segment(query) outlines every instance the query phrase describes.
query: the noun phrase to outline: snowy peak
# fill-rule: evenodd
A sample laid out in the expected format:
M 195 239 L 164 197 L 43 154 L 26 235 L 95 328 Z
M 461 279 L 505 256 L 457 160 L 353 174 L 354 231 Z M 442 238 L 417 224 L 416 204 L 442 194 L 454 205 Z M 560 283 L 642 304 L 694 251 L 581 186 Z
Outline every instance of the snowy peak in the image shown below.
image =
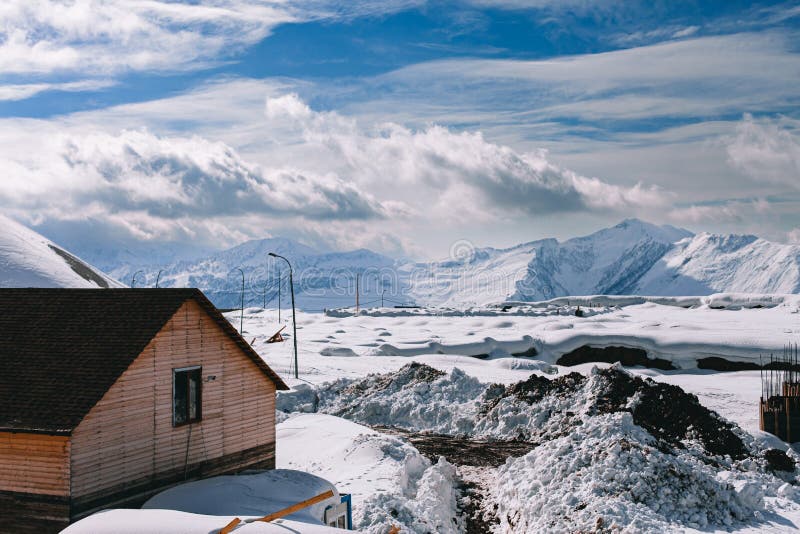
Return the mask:
M 669 225 L 663 225 L 659 226 L 634 218 L 624 220 L 613 227 L 592 234 L 583 239 L 589 239 L 600 234 L 605 234 L 619 239 L 623 238 L 628 241 L 637 240 L 650 239 L 657 242 L 666 243 L 674 243 L 687 237 L 691 237 L 695 234 L 687 230 Z
M 638 282 L 676 242 L 692 236 L 691 232 L 670 226 L 658 226 L 636 219 L 627 219 L 613 227 L 601 230 L 592 234 L 539 248 L 528 263 L 528 273 L 517 281 L 514 299 L 527 300 L 541 300 L 570 295 L 603 294 L 627 294 L 636 292 Z
M 32 230 L 0 214 L 0 287 L 34 287 L 97 288 L 120 287 L 119 283 L 74 255 Z
M 702 233 L 678 242 L 640 282 L 638 289 L 641 294 L 666 295 L 702 295 L 717 292 L 778 293 L 800 293 L 800 246 L 776 243 L 750 235 L 722 235 Z

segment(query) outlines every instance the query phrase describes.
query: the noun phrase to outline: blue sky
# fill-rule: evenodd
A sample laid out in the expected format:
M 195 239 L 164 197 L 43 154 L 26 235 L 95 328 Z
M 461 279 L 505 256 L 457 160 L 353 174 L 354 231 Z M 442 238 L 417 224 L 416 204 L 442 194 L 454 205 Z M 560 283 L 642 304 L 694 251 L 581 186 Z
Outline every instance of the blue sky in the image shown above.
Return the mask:
M 778 241 L 799 242 L 800 134 L 800 6 L 784 2 L 670 2 L 473 0 L 468 2 L 380 1 L 217 1 L 11 1 L 0 7 L 0 93 L 0 206 L 9 214 L 85 255 L 122 246 L 133 249 L 166 245 L 228 247 L 246 239 L 282 235 L 332 249 L 366 247 L 396 255 L 440 257 L 460 238 L 482 245 L 506 246 L 543 237 L 571 237 L 633 216 L 701 231 L 756 233 Z

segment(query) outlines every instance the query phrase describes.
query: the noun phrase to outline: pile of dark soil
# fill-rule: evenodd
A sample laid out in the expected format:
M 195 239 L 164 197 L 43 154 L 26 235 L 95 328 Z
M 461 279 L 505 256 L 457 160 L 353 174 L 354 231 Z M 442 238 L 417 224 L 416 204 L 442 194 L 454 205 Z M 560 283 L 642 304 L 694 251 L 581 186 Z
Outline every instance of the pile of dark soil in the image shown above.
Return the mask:
M 645 429 L 661 443 L 662 448 L 672 447 L 685 448 L 684 441 L 689 440 L 700 442 L 707 456 L 729 456 L 735 460 L 744 458 L 749 451 L 734 430 L 735 426 L 700 404 L 698 398 L 676 386 L 638 377 L 616 368 L 595 371 L 595 379 L 591 384 L 591 391 L 584 391 L 589 386 L 587 377 L 575 372 L 553 379 L 533 374 L 526 380 L 509 386 L 495 385 L 488 387 L 480 414 L 488 414 L 504 399 L 511 397 L 532 405 L 543 401 L 546 397 L 555 396 L 567 401 L 558 403 L 567 406 L 577 405 L 583 399 L 590 399 L 589 411 L 599 414 L 621 412 L 630 412 L 635 423 Z M 564 414 L 570 417 L 576 415 L 570 411 Z M 576 398 L 574 404 L 568 401 L 570 397 Z
M 766 460 L 768 468 L 773 471 L 794 472 L 796 465 L 794 460 L 787 455 L 784 451 L 777 449 L 770 449 L 764 452 L 764 459 Z
M 578 373 L 574 372 L 554 379 L 549 379 L 539 375 L 531 375 L 528 379 L 511 385 L 507 387 L 497 384 L 490 386 L 485 396 L 486 401 L 480 413 L 489 413 L 503 398 L 514 397 L 531 405 L 542 400 L 545 396 L 554 395 L 562 397 L 573 393 L 585 383 L 586 377 Z
M 620 369 L 611 368 L 597 372 L 602 385 L 598 393 L 595 407 L 599 413 L 626 411 L 631 412 L 635 423 L 644 428 L 655 437 L 671 446 L 682 447 L 682 440 L 698 440 L 711 456 L 729 456 L 735 460 L 744 458 L 748 451 L 741 439 L 735 433 L 733 424 L 724 420 L 707 408 L 701 405 L 697 397 L 684 391 L 680 387 L 634 376 Z

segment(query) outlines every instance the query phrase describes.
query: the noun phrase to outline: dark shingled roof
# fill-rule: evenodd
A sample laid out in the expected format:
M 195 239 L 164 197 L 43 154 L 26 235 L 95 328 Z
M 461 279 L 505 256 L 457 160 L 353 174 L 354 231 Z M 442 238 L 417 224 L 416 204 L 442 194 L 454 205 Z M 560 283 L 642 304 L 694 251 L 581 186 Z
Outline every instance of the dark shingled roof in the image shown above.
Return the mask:
M 279 376 L 271 370 L 199 289 L 0 289 L 0 430 L 31 431 L 55 434 L 70 434 L 184 302 L 192 298 L 214 319 L 242 350 L 279 389 L 289 389 Z

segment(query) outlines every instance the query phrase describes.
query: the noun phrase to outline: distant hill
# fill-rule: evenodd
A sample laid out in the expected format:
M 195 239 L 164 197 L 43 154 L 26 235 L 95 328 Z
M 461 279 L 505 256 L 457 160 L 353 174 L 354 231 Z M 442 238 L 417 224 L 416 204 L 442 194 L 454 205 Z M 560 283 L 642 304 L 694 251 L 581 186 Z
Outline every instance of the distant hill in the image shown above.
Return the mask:
M 32 230 L 0 214 L 0 287 L 57 287 L 80 288 L 121 287 L 121 284 L 86 262 Z

